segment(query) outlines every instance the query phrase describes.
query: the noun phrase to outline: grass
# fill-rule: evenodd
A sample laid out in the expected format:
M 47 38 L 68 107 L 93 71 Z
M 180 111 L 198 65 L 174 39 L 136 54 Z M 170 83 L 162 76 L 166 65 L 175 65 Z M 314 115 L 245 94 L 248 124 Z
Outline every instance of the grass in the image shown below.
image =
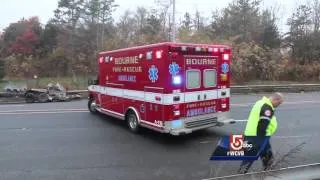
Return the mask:
M 0 80 L 0 91 L 4 88 L 5 84 L 5 82 Z
M 70 90 L 72 90 L 87 89 L 88 85 L 88 79 L 91 77 L 44 77 L 42 78 L 34 79 L 8 78 L 7 77 L 5 81 L 0 81 L 0 89 L 3 89 L 6 84 L 11 84 L 17 86 L 27 86 L 27 88 L 46 88 L 46 87 L 49 83 L 53 83 L 54 84 L 58 82 L 59 83 Z

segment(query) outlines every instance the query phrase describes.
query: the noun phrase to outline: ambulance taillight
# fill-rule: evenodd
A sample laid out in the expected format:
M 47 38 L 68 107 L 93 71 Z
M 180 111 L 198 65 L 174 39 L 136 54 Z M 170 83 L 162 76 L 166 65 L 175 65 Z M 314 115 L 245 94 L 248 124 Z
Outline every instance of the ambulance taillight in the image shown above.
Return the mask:
M 220 60 L 221 58 L 220 66 L 219 64 L 221 71 L 220 69 L 219 79 L 220 89 L 219 96 L 221 97 L 218 107 L 219 111 L 224 112 L 229 111 L 230 107 L 230 106 L 229 91 L 227 90 L 229 87 L 231 78 L 230 76 L 231 54 L 231 50 L 226 48 L 221 48 L 219 49 L 220 55 Z
M 173 114 L 175 117 L 180 116 L 180 105 L 178 104 L 174 105 L 173 106 Z

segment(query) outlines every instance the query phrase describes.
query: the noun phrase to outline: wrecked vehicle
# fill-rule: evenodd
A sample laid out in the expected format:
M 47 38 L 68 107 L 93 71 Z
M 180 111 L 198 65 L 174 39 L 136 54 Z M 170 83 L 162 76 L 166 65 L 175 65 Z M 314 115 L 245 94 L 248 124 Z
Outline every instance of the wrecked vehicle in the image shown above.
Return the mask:
M 15 94 L 19 93 L 23 93 L 27 90 L 26 85 L 16 84 L 9 83 L 7 84 L 6 84 L 4 88 L 3 87 L 4 92 L 11 93 L 17 93 Z
M 46 89 L 31 89 L 26 91 L 24 96 L 25 98 L 26 103 L 32 103 L 39 102 L 41 103 L 50 102 L 69 101 L 71 101 L 69 100 L 81 98 L 81 95 L 77 94 L 73 95 L 68 95 L 68 94 L 66 90 L 61 84 L 57 83 L 55 84 L 49 83 Z

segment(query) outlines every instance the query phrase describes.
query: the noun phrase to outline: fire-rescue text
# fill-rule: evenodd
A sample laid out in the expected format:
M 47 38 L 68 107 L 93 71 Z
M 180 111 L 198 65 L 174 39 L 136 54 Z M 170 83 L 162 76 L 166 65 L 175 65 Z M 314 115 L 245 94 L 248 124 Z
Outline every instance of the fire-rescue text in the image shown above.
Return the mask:
M 131 56 L 127 57 L 121 57 L 115 58 L 115 65 L 128 65 L 139 64 L 139 60 L 138 56 Z M 117 67 L 113 67 L 113 72 L 128 73 L 142 72 L 142 67 L 140 66 L 119 66 Z

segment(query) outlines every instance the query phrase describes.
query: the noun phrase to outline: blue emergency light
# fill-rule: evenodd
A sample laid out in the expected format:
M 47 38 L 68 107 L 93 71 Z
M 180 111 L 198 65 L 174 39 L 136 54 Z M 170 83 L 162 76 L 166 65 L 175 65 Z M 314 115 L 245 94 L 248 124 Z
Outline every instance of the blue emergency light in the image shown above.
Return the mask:
M 173 84 L 178 85 L 180 85 L 182 81 L 181 76 L 173 76 Z

